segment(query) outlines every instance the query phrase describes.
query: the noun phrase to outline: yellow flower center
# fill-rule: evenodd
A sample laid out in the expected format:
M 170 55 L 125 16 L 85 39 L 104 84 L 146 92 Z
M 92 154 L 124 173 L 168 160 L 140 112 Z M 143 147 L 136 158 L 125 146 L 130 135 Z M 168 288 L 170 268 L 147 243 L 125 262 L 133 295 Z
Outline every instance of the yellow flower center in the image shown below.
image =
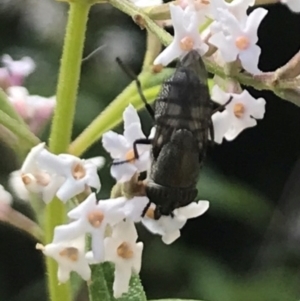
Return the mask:
M 49 174 L 45 173 L 41 173 L 33 175 L 29 173 L 25 174 L 23 174 L 21 175 L 21 179 L 23 182 L 25 186 L 27 186 L 31 184 L 32 182 L 36 181 L 36 183 L 42 186 L 47 186 L 50 182 L 51 178 Z
M 118 256 L 119 256 L 125 259 L 129 259 L 133 257 L 134 253 L 130 247 L 130 245 L 128 243 L 124 242 L 117 248 L 117 252 Z
M 236 38 L 235 44 L 238 49 L 243 50 L 247 49 L 249 46 L 250 42 L 248 38 L 244 36 L 239 36 L 241 37 Z
M 132 149 L 128 151 L 125 155 L 125 160 L 129 162 L 130 163 L 134 163 L 136 159 L 135 160 L 134 150 Z
M 186 36 L 188 37 L 184 37 L 180 42 L 180 48 L 184 51 L 189 51 L 193 49 L 194 45 L 194 40 L 190 37 Z
M 59 252 L 59 255 L 63 257 L 65 257 L 69 259 L 74 262 L 78 261 L 79 257 L 79 252 L 77 248 L 73 247 L 68 247 L 64 249 Z
M 234 105 L 234 115 L 238 118 L 242 118 L 245 112 L 245 107 L 242 103 L 238 103 Z
M 100 210 L 96 210 L 91 212 L 87 215 L 87 218 L 89 222 L 92 226 L 96 228 L 100 227 L 102 222 L 104 218 L 104 214 Z
M 73 176 L 76 180 L 84 178 L 86 174 L 86 171 L 84 167 L 81 163 L 77 163 L 73 166 L 72 170 L 72 174 Z
M 145 217 L 146 216 L 149 218 L 154 219 L 154 209 L 150 208 L 146 211 Z

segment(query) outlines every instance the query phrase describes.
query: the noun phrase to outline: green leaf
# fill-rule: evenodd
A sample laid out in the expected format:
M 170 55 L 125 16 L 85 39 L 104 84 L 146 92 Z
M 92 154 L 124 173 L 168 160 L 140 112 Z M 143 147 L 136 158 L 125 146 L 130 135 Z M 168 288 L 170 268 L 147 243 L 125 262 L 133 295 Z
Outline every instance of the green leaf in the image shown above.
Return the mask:
M 20 139 L 21 141 L 26 143 L 28 147 L 32 147 L 40 143 L 40 141 L 29 129 L 25 124 L 19 122 L 11 117 L 1 109 L 0 114 L 0 124 L 7 128 L 8 129 Z
M 0 90 L 0 106 L 1 110 L 7 114 L 7 115 L 21 124 L 25 125 L 25 123 L 19 114 L 18 114 L 9 101 L 6 94 L 5 93 L 1 88 Z
M 92 271 L 92 282 L 89 286 L 89 293 L 90 301 L 143 301 L 147 300 L 142 286 L 138 275 L 133 275 L 130 281 L 130 287 L 128 293 L 124 294 L 121 298 L 115 299 L 113 295 L 114 267 L 112 263 L 106 262 L 96 265 L 91 265 Z
M 93 265 L 91 266 L 92 274 L 92 278 L 91 276 L 92 281 L 90 285 L 89 286 L 89 301 L 110 301 L 112 300 L 106 281 L 103 269 L 102 264 L 96 264 L 98 265 Z
M 202 300 L 188 299 L 157 299 L 153 300 L 148 300 L 151 301 L 200 301 Z
M 116 301 L 114 300 L 123 301 L 147 301 L 146 296 L 142 286 L 141 283 L 139 276 L 135 274 L 132 275 L 129 286 L 130 286 L 128 293 L 124 294 L 121 298 L 115 299 L 113 296 L 113 290 L 112 290 L 114 278 L 114 265 L 108 262 L 106 262 L 102 264 L 102 265 L 105 277 L 107 284 L 107 286 L 111 296 L 111 300 Z

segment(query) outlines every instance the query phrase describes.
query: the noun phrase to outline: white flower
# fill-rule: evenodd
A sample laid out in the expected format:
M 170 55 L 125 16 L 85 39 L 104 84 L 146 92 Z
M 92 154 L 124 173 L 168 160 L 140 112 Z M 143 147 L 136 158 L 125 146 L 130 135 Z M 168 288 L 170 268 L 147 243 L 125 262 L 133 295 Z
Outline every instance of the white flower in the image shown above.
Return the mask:
M 179 0 L 179 5 L 184 9 L 185 9 L 186 14 L 188 12 L 196 12 L 197 14 L 198 21 L 200 26 L 205 22 L 207 17 L 210 17 L 211 11 L 211 2 L 204 0 Z
M 214 130 L 214 142 L 221 144 L 226 133 L 230 128 L 231 117 L 230 113 L 226 110 L 222 112 L 217 112 L 213 114 L 212 119 Z
M 137 196 L 130 199 L 128 199 L 124 198 L 124 202 L 122 207 L 121 209 L 124 213 L 125 217 L 129 220 L 133 222 L 139 222 L 141 221 L 144 210 L 149 202 L 149 198 L 142 196 Z
M 18 86 L 12 86 L 7 89 L 8 98 L 16 110 L 19 114 L 29 126 L 30 130 L 34 133 L 38 134 L 50 118 L 53 112 L 54 108 L 56 104 L 56 97 L 50 97 L 48 98 L 36 95 L 30 95 L 26 88 Z
M 113 285 L 114 297 L 117 298 L 121 297 L 122 294 L 127 292 L 129 288 L 129 283 L 132 273 L 133 272 L 139 274 L 141 266 L 141 261 L 143 246 L 142 242 L 135 243 L 138 237 L 134 224 L 131 222 L 127 221 L 120 223 L 113 228 L 112 236 L 105 239 L 105 260 L 115 263 L 114 281 Z
M 281 0 L 281 4 L 282 3 L 288 6 L 289 9 L 294 12 L 299 13 L 300 11 L 300 1 L 298 0 Z
M 75 196 L 83 192 L 87 186 L 95 188 L 97 191 L 101 188 L 100 180 L 97 173 L 97 166 L 91 162 L 79 158 L 72 155 L 66 154 L 55 155 L 44 149 L 37 158 L 38 165 L 43 169 L 51 173 L 57 174 L 65 179 L 63 183 L 57 191 L 56 195 L 61 201 L 65 202 Z
M 155 234 L 158 234 L 162 236 L 162 240 L 165 244 L 169 244 L 173 243 L 176 239 L 180 237 L 180 229 L 184 226 L 188 219 L 197 217 L 201 215 L 207 211 L 209 207 L 209 201 L 197 201 L 199 202 L 194 202 L 188 205 L 177 209 L 173 211 L 174 217 L 168 216 L 162 216 L 157 220 L 155 220 L 150 217 L 146 216 L 141 220 L 144 226 L 151 232 Z M 154 210 L 155 208 L 154 204 L 151 203 L 150 210 Z
M 91 276 L 91 271 L 85 256 L 84 250 L 85 246 L 85 238 L 86 237 L 82 236 L 72 241 L 67 241 L 56 243 L 51 243 L 45 246 L 37 244 L 36 248 L 41 250 L 45 255 L 51 257 L 56 260 L 59 266 L 57 275 L 60 283 L 64 283 L 69 280 L 71 271 L 74 271 L 80 275 L 86 281 L 90 280 Z
M 123 114 L 124 124 L 124 131 L 123 135 L 110 131 L 104 134 L 102 140 L 103 146 L 110 154 L 114 160 L 111 169 L 111 174 L 117 181 L 122 182 L 129 181 L 136 172 L 142 172 L 148 169 L 150 162 L 150 153 L 151 145 L 147 145 L 137 144 L 137 150 L 139 157 L 137 160 L 135 157 L 133 147 L 134 142 L 138 139 L 144 139 L 146 138 L 141 128 L 140 120 L 136 111 L 132 105 L 129 105 L 125 110 Z
M 224 111 L 218 114 L 219 118 L 223 118 L 227 121 L 219 122 L 219 125 L 214 123 L 214 128 L 217 133 L 219 133 L 218 138 L 220 135 L 219 131 L 225 132 L 224 137 L 230 141 L 234 139 L 246 128 L 252 127 L 256 125 L 257 123 L 256 119 L 261 119 L 264 117 L 266 101 L 262 98 L 255 99 L 251 96 L 247 90 L 245 90 L 240 94 L 231 93 L 227 93 L 222 90 L 216 85 L 212 89 L 212 99 L 216 102 L 222 105 L 226 103 L 231 95 L 233 98 L 231 101 L 226 107 Z M 221 123 L 225 128 L 226 126 L 226 131 L 218 128 Z M 213 117 L 213 122 L 217 121 Z M 222 143 L 218 141 L 217 141 L 215 142 Z M 223 125 L 225 123 L 228 125 Z
M 25 160 L 21 168 L 21 172 L 16 172 L 12 175 L 12 179 L 10 182 L 16 191 L 20 188 L 15 186 L 19 181 L 15 178 L 20 176 L 22 181 L 25 186 L 27 190 L 33 193 L 39 194 L 45 203 L 49 203 L 53 199 L 59 188 L 65 180 L 61 176 L 50 173 L 40 168 L 37 162 L 37 158 L 38 158 L 42 151 L 44 151 L 45 143 L 40 143 L 40 144 L 32 148 Z M 20 187 L 22 196 L 23 187 Z
M 186 11 L 179 6 L 174 5 L 170 3 L 170 9 L 171 17 L 174 28 L 174 38 L 172 42 L 154 61 L 154 65 L 168 65 L 172 61 L 177 58 L 183 56 L 190 51 L 194 49 L 198 51 L 202 55 L 206 53 L 208 49 L 208 45 L 204 43 L 201 39 L 199 32 L 199 22 L 197 13 L 193 11 L 187 10 Z
M 223 31 L 213 34 L 209 40 L 210 43 L 218 48 L 225 62 L 232 62 L 239 58 L 244 69 L 253 74 L 258 74 L 261 72 L 258 68 L 258 63 L 261 50 L 257 44 L 258 38 L 257 33 L 259 25 L 267 13 L 267 10 L 263 8 L 257 8 L 249 15 L 244 26 L 228 11 L 223 9 L 218 9 L 219 18 L 218 16 L 219 24 Z
M 131 0 L 131 2 L 133 2 L 136 6 L 140 7 L 144 7 L 157 6 L 163 4 L 163 1 L 161 0 Z
M 33 60 L 29 57 L 24 57 L 20 60 L 18 60 L 14 61 L 8 54 L 2 56 L 2 62 L 7 70 L 8 70 L 10 85 L 13 86 L 21 86 L 25 77 L 32 73 L 34 71 L 36 66 Z
M 65 201 L 79 193 L 84 191 L 86 184 L 97 189 L 100 188 L 100 183 L 97 174 L 97 168 L 101 168 L 104 163 L 104 158 L 100 157 L 97 157 L 84 160 L 68 155 L 63 155 L 55 156 L 44 149 L 46 143 L 41 143 L 32 149 L 27 156 L 20 170 L 10 173 L 9 184 L 16 193 L 21 199 L 28 200 L 30 197 L 28 191 L 39 195 L 45 203 L 49 203 L 54 197 L 56 195 L 63 201 Z M 60 165 L 57 170 L 57 165 L 63 161 L 65 163 L 68 159 L 76 161 L 73 172 L 75 178 L 80 178 L 82 175 L 82 181 L 76 179 L 67 181 L 67 180 Z M 54 165 L 49 167 L 54 161 L 58 161 Z M 45 158 L 47 162 L 44 162 Z M 87 174 L 83 176 L 85 172 Z
M 227 2 L 223 0 L 210 0 L 212 17 L 217 21 L 218 21 L 219 16 L 218 9 L 220 8 L 229 11 L 241 24 L 245 25 L 248 16 L 247 15 L 247 9 L 255 4 L 255 0 L 234 0 L 230 2 Z
M 87 233 L 91 233 L 92 243 L 92 250 L 94 259 L 98 262 L 104 261 L 104 235 L 107 224 L 113 226 L 125 218 L 124 214 L 120 208 L 123 204 L 123 198 L 116 199 L 112 199 L 105 201 L 100 201 L 97 205 L 97 200 L 94 193 L 87 197 L 87 199 L 68 213 L 68 217 L 76 221 L 74 221 L 66 225 L 57 226 L 55 229 L 54 240 L 55 243 L 76 238 Z

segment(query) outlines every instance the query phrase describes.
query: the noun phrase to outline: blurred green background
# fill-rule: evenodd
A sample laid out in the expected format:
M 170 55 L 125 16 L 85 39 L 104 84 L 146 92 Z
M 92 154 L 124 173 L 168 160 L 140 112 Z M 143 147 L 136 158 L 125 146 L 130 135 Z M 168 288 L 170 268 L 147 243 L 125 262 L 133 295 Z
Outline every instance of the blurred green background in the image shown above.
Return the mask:
M 300 110 L 293 105 L 276 97 L 270 93 L 250 90 L 253 95 L 266 97 L 267 103 L 265 118 L 255 128 L 247 130 L 232 142 L 226 142 L 209 150 L 208 158 L 199 180 L 199 198 L 210 200 L 210 210 L 201 218 L 189 221 L 182 231 L 182 237 L 170 246 L 164 245 L 158 236 L 151 235 L 143 227 L 138 227 L 141 240 L 146 242 L 141 277 L 149 299 L 172 297 L 218 301 L 279 301 L 300 299 L 300 184 L 300 165 L 297 161 L 300 148 Z M 73 137 L 77 136 L 130 81 L 114 61 L 117 55 L 138 74 L 140 70 L 145 49 L 145 33 L 127 16 L 106 4 L 94 6 L 90 14 L 85 51 L 85 56 L 101 45 L 106 45 L 105 49 L 83 65 Z M 31 93 L 43 96 L 53 96 L 55 90 L 67 14 L 67 5 L 50 0 L 0 0 L 0 55 L 9 54 L 15 59 L 30 55 L 36 62 L 38 68 L 26 81 L 25 85 Z M 34 247 L 36 242 L 26 234 L 2 222 L 0 228 L 0 301 L 24 301 L 47 300 L 44 279 L 43 257 Z M 299 49 L 300 15 L 292 14 L 286 7 L 279 5 L 268 6 L 269 13 L 262 23 L 259 33 L 259 44 L 262 48 L 260 67 L 263 71 L 271 71 L 285 63 Z M 6 186 L 8 173 L 20 167 L 20 163 L 11 150 L 1 140 L 0 149 L 0 183 Z M 103 155 L 107 157 L 107 165 L 99 172 L 103 186 L 99 197 L 108 198 L 113 181 L 109 173 L 108 158 L 99 140 L 83 157 Z M 31 218 L 36 218 L 29 204 L 16 198 L 13 206 Z M 144 110 L 139 113 L 146 133 L 151 129 L 151 120 Z M 78 295 L 74 298 L 78 301 L 87 300 L 85 285 L 77 285 Z M 47 140 L 49 132 L 48 126 L 41 135 L 42 140 Z M 121 125 L 115 130 L 122 131 Z

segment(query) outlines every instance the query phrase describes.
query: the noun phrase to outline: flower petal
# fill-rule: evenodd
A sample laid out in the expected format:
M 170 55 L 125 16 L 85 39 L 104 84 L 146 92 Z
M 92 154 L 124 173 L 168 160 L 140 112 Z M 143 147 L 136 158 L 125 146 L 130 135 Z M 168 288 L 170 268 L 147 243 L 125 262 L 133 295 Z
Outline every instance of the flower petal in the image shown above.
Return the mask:
M 112 158 L 118 158 L 126 153 L 128 149 L 129 144 L 127 142 L 124 136 L 118 134 L 112 131 L 109 131 L 104 134 L 103 133 L 102 141 L 103 147 L 107 150 L 105 151 L 109 152 Z

